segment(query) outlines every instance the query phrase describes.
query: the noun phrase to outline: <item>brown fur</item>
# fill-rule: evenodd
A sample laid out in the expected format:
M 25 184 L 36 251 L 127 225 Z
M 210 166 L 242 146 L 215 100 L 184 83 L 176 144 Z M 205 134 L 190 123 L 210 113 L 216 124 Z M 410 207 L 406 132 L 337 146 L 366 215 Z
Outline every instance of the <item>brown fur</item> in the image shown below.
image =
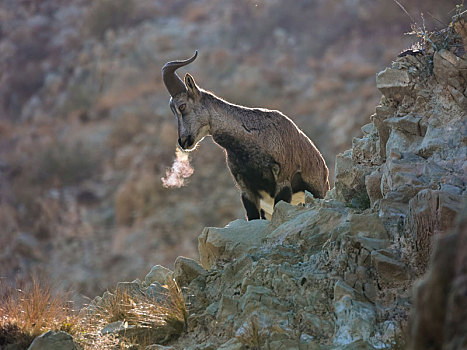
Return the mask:
M 249 220 L 264 217 L 259 204 L 264 192 L 270 195 L 276 204 L 280 199 L 290 202 L 293 193 L 308 190 L 316 197 L 323 198 L 329 189 L 328 169 L 320 152 L 309 138 L 286 116 L 278 111 L 256 108 L 249 108 L 232 104 L 198 87 L 191 76 L 187 73 L 185 80 L 186 92 L 179 93 L 170 100 L 171 107 L 178 120 L 179 143 L 182 148 L 190 150 L 207 135 L 212 135 L 215 142 L 225 149 L 229 168 L 238 186 L 242 192 L 242 198 Z

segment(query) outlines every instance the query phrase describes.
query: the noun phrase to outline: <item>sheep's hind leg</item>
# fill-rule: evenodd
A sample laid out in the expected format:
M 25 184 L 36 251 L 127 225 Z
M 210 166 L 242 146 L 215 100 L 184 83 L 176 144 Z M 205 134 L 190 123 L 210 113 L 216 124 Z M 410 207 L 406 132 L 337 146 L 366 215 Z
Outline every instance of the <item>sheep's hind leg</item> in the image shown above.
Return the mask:
M 274 205 L 275 205 L 280 201 L 282 200 L 286 202 L 290 203 L 292 199 L 292 188 L 289 182 L 283 182 L 285 183 L 278 184 L 276 194 L 274 198 Z

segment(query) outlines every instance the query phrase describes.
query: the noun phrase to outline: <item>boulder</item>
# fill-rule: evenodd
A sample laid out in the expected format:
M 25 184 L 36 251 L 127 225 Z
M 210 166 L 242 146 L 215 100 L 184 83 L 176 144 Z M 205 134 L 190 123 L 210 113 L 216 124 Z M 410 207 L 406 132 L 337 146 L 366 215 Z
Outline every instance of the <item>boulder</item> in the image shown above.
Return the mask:
M 387 287 L 389 288 L 400 285 L 409 279 L 409 275 L 406 267 L 403 263 L 391 257 L 383 250 L 377 251 L 371 251 L 371 258 L 376 270 L 378 277 L 378 283 L 383 287 Z
M 198 247 L 202 266 L 207 269 L 210 269 L 216 261 L 221 258 L 230 259 L 238 257 L 245 253 L 252 248 L 260 246 L 262 241 L 265 237 L 265 229 L 269 222 L 266 220 L 259 220 L 247 221 L 239 219 L 232 222 L 223 228 L 208 227 L 204 229 L 198 239 Z
M 353 300 L 350 296 L 345 295 L 340 299 L 334 301 L 334 308 L 336 316 L 336 320 L 335 322 L 336 328 L 333 340 L 335 345 L 348 345 L 358 340 L 362 340 L 367 341 L 374 332 L 376 317 L 374 306 L 370 303 Z
M 349 214 L 350 228 L 350 234 L 357 237 L 364 237 L 378 239 L 387 239 L 388 237 L 387 231 L 383 223 L 379 217 L 378 213 L 365 213 L 361 214 Z
M 401 101 L 405 95 L 409 93 L 412 88 L 411 82 L 412 80 L 408 71 L 391 68 L 386 68 L 386 69 L 378 73 L 376 77 L 376 85 L 383 95 L 390 97 L 396 100 Z
M 174 278 L 179 286 L 186 286 L 194 279 L 199 276 L 203 276 L 207 274 L 207 271 L 196 261 L 192 259 L 180 256 L 175 260 L 174 273 Z
M 82 348 L 73 341 L 73 337 L 69 334 L 65 332 L 61 331 L 57 332 L 52 331 L 48 331 L 40 336 L 34 339 L 34 340 L 29 347 L 28 350 L 79 350 Z
M 154 282 L 156 282 L 162 285 L 166 285 L 167 278 L 173 278 L 173 272 L 169 269 L 163 266 L 159 265 L 155 265 L 145 277 L 145 283 L 144 281 L 145 286 L 148 286 Z

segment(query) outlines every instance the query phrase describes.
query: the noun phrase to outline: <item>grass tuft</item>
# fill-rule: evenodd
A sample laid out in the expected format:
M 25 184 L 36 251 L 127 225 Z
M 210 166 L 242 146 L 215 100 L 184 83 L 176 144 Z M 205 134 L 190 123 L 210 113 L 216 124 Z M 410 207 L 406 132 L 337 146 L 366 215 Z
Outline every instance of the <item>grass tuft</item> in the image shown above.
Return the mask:
M 87 348 L 92 348 L 103 341 L 120 345 L 131 344 L 141 346 L 156 343 L 166 343 L 172 339 L 177 338 L 186 328 L 188 315 L 184 298 L 179 287 L 173 279 L 168 279 L 165 286 L 166 294 L 153 298 L 141 293 L 130 293 L 126 291 L 112 293 L 106 292 L 100 301 L 94 305 L 95 309 L 88 314 L 83 321 L 87 324 L 87 334 L 83 334 L 79 342 Z M 102 336 L 101 331 L 106 325 L 120 321 L 123 329 Z
M 53 292 L 53 289 L 46 283 L 33 280 L 32 284 L 22 287 L 3 286 L 2 297 L 0 301 L 0 346 L 11 344 L 17 344 L 27 348 L 34 338 L 49 330 L 58 331 L 65 331 L 73 335 L 78 329 L 77 318 L 72 309 L 66 293 Z
M 236 336 L 239 341 L 250 349 L 259 350 L 264 343 L 266 338 L 267 334 L 263 329 L 261 329 L 257 315 L 254 315 L 250 317 L 245 326 L 242 326 L 240 330 Z

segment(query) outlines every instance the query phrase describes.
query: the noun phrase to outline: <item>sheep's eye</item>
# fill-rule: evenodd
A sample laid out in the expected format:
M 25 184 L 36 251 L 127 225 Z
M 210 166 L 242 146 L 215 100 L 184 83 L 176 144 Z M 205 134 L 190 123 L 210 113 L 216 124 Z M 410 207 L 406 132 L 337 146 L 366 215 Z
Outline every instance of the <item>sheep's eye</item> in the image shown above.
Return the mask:
M 183 104 L 179 106 L 179 109 L 182 113 L 185 109 L 186 107 L 186 104 Z

